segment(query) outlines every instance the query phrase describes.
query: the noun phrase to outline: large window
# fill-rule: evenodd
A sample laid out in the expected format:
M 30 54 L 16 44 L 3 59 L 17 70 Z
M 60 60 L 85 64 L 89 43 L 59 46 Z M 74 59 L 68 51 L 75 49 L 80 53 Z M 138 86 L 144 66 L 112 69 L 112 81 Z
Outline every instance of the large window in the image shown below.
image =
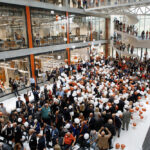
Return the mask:
M 25 17 L 25 12 L 23 8 L 6 5 L 0 5 L 0 51 L 11 50 L 15 49 L 26 48 L 27 46 L 27 42 Z
M 105 39 L 105 19 L 104 18 L 92 17 L 91 16 L 92 26 L 92 36 L 93 40 L 96 40 Z
M 49 3 L 57 5 L 61 7 L 63 4 L 64 6 L 64 0 L 35 0 L 41 2 Z
M 39 83 L 43 82 L 43 76 L 42 74 L 46 72 L 50 72 L 51 73 L 53 69 L 60 68 L 58 67 L 64 66 L 65 62 L 66 54 L 66 50 L 62 51 L 54 52 L 52 52 L 35 56 L 35 62 L 36 70 L 37 82 Z
M 27 58 L 21 58 L 19 59 L 15 59 L 13 60 L 0 62 L 0 96 L 14 92 L 13 91 L 12 84 L 15 80 L 18 86 L 18 90 L 24 89 L 30 85 L 29 81 L 30 75 L 29 59 Z
M 90 41 L 90 17 L 86 16 L 76 15 L 72 14 L 70 15 L 69 16 L 69 21 L 70 31 L 69 29 L 70 33 L 70 43 L 75 42 L 79 42 Z
M 62 12 L 60 13 L 54 11 L 46 10 L 32 9 L 31 12 L 32 25 L 33 39 L 34 45 L 35 47 L 44 46 L 53 45 L 62 44 L 66 43 L 67 40 L 66 35 L 66 25 L 67 21 L 66 18 L 65 13 Z
M 142 31 L 145 31 L 146 34 L 147 31 L 150 32 L 150 16 L 148 15 L 138 15 L 139 22 L 135 25 L 138 30 L 138 36 L 141 36 Z

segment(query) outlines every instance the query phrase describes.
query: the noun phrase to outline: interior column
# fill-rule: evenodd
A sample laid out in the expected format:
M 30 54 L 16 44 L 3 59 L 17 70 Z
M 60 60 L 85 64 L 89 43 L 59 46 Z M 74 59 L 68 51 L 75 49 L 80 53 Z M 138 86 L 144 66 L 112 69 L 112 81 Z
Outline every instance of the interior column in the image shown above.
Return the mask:
M 70 42 L 69 28 L 69 16 L 68 12 L 66 12 L 67 26 L 67 44 L 71 43 Z M 66 48 L 67 53 L 68 65 L 70 65 L 70 49 L 68 48 Z
M 109 40 L 109 30 L 110 22 L 110 18 L 106 18 L 105 23 L 105 33 L 106 31 L 105 39 L 108 40 Z M 105 57 L 107 58 L 109 54 L 109 43 L 107 41 L 105 48 Z
M 27 5 L 26 8 L 26 18 L 27 26 L 28 40 L 29 48 L 33 48 L 33 41 L 32 36 L 31 21 L 30 9 Z M 32 53 L 30 56 L 31 71 L 32 76 L 35 80 L 36 82 L 35 69 L 35 65 L 34 56 Z

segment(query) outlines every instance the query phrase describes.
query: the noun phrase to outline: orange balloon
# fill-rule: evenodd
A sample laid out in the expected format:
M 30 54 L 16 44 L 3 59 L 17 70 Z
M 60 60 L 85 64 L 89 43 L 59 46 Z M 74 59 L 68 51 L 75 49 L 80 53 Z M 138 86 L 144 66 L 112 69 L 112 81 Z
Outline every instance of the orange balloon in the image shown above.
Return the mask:
M 140 110 L 139 109 L 139 107 L 136 107 L 136 111 Z
M 133 123 L 134 128 L 136 125 L 136 123 Z
M 140 115 L 140 119 L 143 119 L 145 117 L 141 116 Z
M 120 144 L 118 142 L 115 147 L 117 148 L 115 149 L 119 149 L 120 148 Z
M 134 112 L 134 110 L 132 109 L 130 109 L 130 112 Z
M 142 108 L 142 111 L 146 112 L 146 108 Z
M 146 103 L 147 104 L 149 104 L 148 100 Z
M 121 144 L 121 149 L 124 150 L 126 146 L 123 144 Z
M 147 96 L 144 97 L 147 98 Z
M 141 111 L 139 111 L 139 115 L 143 114 L 143 112 Z
M 73 70 L 73 73 L 77 72 L 75 71 L 77 70 Z

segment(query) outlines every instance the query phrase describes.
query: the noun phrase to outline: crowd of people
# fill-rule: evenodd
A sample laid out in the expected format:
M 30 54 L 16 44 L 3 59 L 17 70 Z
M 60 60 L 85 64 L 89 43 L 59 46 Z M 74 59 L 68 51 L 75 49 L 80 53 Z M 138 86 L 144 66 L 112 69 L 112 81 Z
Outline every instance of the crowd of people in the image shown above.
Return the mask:
M 125 43 L 121 43 L 123 42 L 118 40 L 116 41 L 114 36 L 114 42 L 115 40 L 114 44 L 117 49 L 122 51 L 126 51 L 131 54 L 133 54 L 134 50 L 134 46 L 132 44 L 132 46 L 129 44 L 126 45 Z
M 58 77 L 53 75 L 53 84 L 45 84 L 44 89 L 37 86 L 34 79 L 30 80 L 32 89 L 32 91 L 24 94 L 24 99 L 18 96 L 16 103 L 16 109 L 8 114 L 2 102 L 0 105 L 0 149 L 5 150 L 28 150 L 28 146 L 32 150 L 46 150 L 46 148 L 52 148 L 55 150 L 68 150 L 75 149 L 84 150 L 86 149 L 103 150 L 113 149 L 112 139 L 116 136 L 119 138 L 122 130 L 128 130 L 130 121 L 133 112 L 131 111 L 139 101 L 140 98 L 149 94 L 150 94 L 150 61 L 140 62 L 139 60 L 130 58 L 122 59 L 106 58 L 97 56 L 91 53 L 90 61 L 83 61 L 79 64 L 70 66 L 66 65 L 60 69 Z M 30 98 L 33 93 L 34 98 L 32 101 Z
M 125 32 L 131 35 L 133 35 L 137 37 L 138 37 L 138 28 L 137 28 L 133 25 L 128 25 L 116 19 L 115 18 L 114 23 L 115 29 L 119 31 Z M 148 31 L 144 31 L 144 29 L 141 33 L 141 38 L 142 40 L 146 39 L 150 39 L 150 31 L 146 30 Z

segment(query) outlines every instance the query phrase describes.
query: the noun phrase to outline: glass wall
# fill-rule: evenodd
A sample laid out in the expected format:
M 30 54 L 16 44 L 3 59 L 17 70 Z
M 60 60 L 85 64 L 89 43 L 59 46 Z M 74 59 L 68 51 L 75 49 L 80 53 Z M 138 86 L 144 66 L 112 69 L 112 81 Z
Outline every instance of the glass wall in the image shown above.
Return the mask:
M 65 65 L 66 51 L 67 50 L 62 50 L 64 51 L 52 52 L 48 53 L 35 56 L 35 63 L 36 69 L 35 73 L 36 71 L 37 82 L 39 83 L 43 82 L 43 73 L 48 72 L 50 72 L 51 75 L 52 70 L 60 67 Z
M 150 31 L 150 16 L 148 15 L 138 15 L 139 22 L 134 26 L 138 29 L 138 36 L 141 36 L 142 31 L 145 31 L 145 35 L 148 30 L 148 34 Z
M 36 1 L 48 3 L 54 4 L 60 6 L 61 8 L 63 4 L 64 6 L 64 1 L 66 0 L 36 0 Z
M 67 21 L 66 18 L 65 13 L 61 12 L 60 13 L 53 11 L 47 10 L 31 9 L 31 16 L 32 24 L 33 42 L 35 47 L 43 46 L 54 45 L 61 44 L 65 44 L 67 40 L 66 35 L 66 25 Z
M 95 17 L 91 17 L 92 23 L 92 36 L 93 40 L 96 40 L 105 39 L 105 33 L 106 35 L 105 30 L 105 19 L 103 18 Z
M 85 16 L 72 14 L 70 15 L 69 16 L 69 24 L 70 30 L 69 28 L 70 36 L 70 43 L 77 42 L 90 41 L 90 18 L 89 16 Z
M 9 5 L 1 5 L 0 3 L 0 51 L 11 50 L 15 49 L 26 48 L 27 46 L 27 41 L 26 28 L 25 17 L 25 13 L 24 8 L 11 6 Z
M 13 83 L 16 82 L 18 87 L 18 90 L 25 89 L 23 88 L 29 87 L 30 83 L 29 84 L 30 73 L 29 60 L 27 56 L 26 58 L 22 58 L 6 61 L 1 61 L 0 64 L 0 96 L 14 92 L 13 91 Z

